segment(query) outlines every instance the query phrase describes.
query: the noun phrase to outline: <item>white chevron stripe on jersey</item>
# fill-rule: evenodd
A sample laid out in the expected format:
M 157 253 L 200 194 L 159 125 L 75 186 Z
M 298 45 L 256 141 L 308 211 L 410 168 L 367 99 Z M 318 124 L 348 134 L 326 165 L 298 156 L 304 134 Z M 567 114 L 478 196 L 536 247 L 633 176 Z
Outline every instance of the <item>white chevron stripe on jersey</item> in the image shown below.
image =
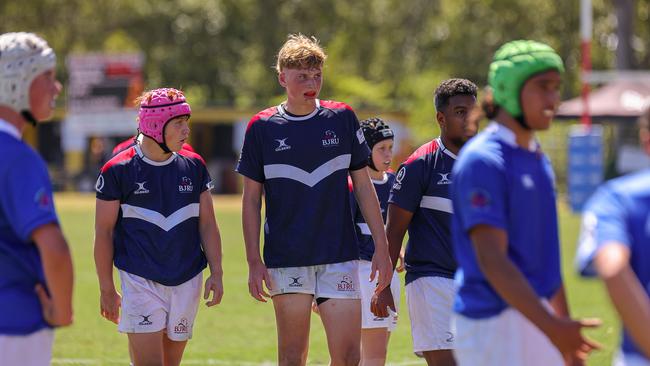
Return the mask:
M 125 218 L 131 218 L 140 219 L 158 226 L 165 231 L 169 231 L 179 224 L 193 217 L 199 217 L 199 203 L 192 203 L 176 211 L 167 217 L 155 211 L 141 207 L 124 204 L 121 205 L 122 211 L 122 216 Z
M 310 187 L 313 187 L 321 181 L 337 171 L 344 169 L 348 169 L 351 161 L 351 154 L 343 154 L 326 162 L 310 173 L 307 172 L 297 167 L 286 164 L 272 164 L 264 166 L 264 172 L 266 179 L 281 178 L 291 179 L 302 183 Z
M 441 197 L 433 196 L 423 196 L 419 207 L 426 208 L 441 211 L 453 214 L 453 208 L 451 199 Z
M 357 223 L 355 224 L 359 227 L 362 234 L 370 236 L 371 234 L 371 232 L 367 223 Z

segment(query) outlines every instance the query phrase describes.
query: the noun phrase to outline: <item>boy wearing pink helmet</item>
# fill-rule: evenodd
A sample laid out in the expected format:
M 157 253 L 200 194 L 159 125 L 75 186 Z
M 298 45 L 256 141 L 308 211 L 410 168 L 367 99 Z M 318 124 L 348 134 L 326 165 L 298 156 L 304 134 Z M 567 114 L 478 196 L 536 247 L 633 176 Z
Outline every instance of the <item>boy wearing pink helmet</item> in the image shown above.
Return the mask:
M 137 365 L 148 364 L 179 365 L 187 341 L 191 336 L 200 297 L 203 268 L 209 265 L 211 274 L 205 282 L 204 298 L 209 306 L 219 304 L 223 295 L 220 234 L 215 218 L 210 190 L 213 186 L 202 156 L 181 148 L 189 136 L 190 107 L 181 91 L 169 87 L 146 92 L 139 100 L 139 130 L 144 136 L 143 141 L 121 152 L 104 165 L 97 180 L 95 260 L 100 287 L 100 308 L 102 316 L 118 325 L 118 331 L 128 334 L 132 360 Z M 112 273 L 114 264 L 118 269 L 122 286 L 122 299 L 115 288 Z

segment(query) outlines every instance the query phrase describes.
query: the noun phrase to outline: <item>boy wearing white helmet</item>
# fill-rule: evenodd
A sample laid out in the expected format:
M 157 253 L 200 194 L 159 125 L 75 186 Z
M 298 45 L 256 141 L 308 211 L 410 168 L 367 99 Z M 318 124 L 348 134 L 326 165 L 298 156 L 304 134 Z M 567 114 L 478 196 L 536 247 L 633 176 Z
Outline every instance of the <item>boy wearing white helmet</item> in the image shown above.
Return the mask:
M 59 226 L 52 198 L 52 189 L 45 163 L 21 138 L 22 133 L 28 123 L 35 124 L 50 117 L 53 111 L 55 98 L 61 92 L 61 85 L 55 78 L 55 54 L 44 40 L 32 33 L 7 33 L 0 35 L 0 153 L 4 158 L 0 162 L 0 231 L 0 364 L 38 366 L 50 364 L 54 334 L 52 327 L 69 325 L 72 321 L 72 303 L 73 271 L 71 257 L 68 246 Z
M 452 186 L 454 254 L 459 266 L 455 277 L 458 288 L 454 303 L 456 344 L 454 354 L 459 365 L 545 365 L 580 364 L 597 345 L 581 335 L 581 328 L 596 325 L 593 321 L 572 320 L 569 315 L 561 273 L 554 176 L 550 162 L 534 137 L 535 131 L 548 129 L 560 99 L 559 90 L 564 69 L 560 56 L 548 45 L 531 41 L 514 41 L 505 44 L 495 53 L 488 77 L 496 108 L 488 115 L 494 121 L 462 149 L 452 172 L 454 179 Z
M 169 87 L 146 92 L 139 100 L 139 131 L 145 136 L 141 142 L 121 152 L 104 165 L 97 181 L 95 259 L 99 281 L 101 315 L 118 325 L 118 331 L 128 334 L 132 359 L 135 365 L 146 364 L 179 365 L 186 343 L 190 339 L 201 293 L 202 271 L 209 264 L 211 274 L 205 282 L 204 298 L 208 307 L 220 303 L 223 294 L 220 233 L 215 220 L 210 191 L 213 185 L 202 157 L 195 153 L 181 149 L 189 135 L 190 107 L 181 91 Z M 115 288 L 113 280 L 113 265 L 118 268 L 122 286 L 122 299 Z

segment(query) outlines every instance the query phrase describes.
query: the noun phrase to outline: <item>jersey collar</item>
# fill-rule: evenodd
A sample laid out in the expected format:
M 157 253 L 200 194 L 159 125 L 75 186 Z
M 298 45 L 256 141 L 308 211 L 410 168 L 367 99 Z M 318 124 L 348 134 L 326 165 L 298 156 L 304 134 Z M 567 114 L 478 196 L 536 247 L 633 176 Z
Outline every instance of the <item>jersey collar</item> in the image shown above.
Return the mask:
M 311 118 L 317 114 L 320 109 L 321 108 L 319 99 L 316 99 L 315 102 L 316 105 L 314 110 L 310 113 L 308 115 L 300 116 L 293 116 L 287 112 L 282 104 L 281 103 L 278 107 L 278 111 L 281 116 L 286 119 L 292 121 L 302 121 L 307 120 Z
M 485 129 L 486 132 L 493 134 L 500 140 L 504 142 L 513 147 L 521 148 L 516 142 L 516 138 L 515 134 L 512 130 L 505 126 L 495 121 L 491 121 L 489 125 Z M 539 150 L 540 146 L 539 142 L 534 138 L 530 138 L 529 145 L 527 150 L 531 152 L 535 152 Z
M 443 152 L 455 160 L 457 159 L 457 155 L 447 149 L 444 145 L 442 141 L 441 137 L 439 137 L 435 139 L 437 143 L 442 152 Z
M 18 140 L 21 140 L 21 134 L 19 130 L 13 125 L 6 121 L 2 119 L 0 119 L 0 132 L 2 132 L 6 133 L 10 135 Z
M 136 149 L 136 152 L 141 159 L 145 162 L 151 165 L 156 166 L 164 166 L 169 164 L 176 158 L 177 154 L 178 153 L 172 152 L 172 154 L 167 160 L 163 161 L 155 161 L 150 159 L 145 156 L 141 149 L 141 147 L 139 144 L 135 144 L 134 148 Z
M 371 182 L 374 184 L 380 185 L 384 184 L 388 182 L 388 175 L 385 171 L 383 174 L 383 178 L 380 180 L 376 180 L 371 178 Z

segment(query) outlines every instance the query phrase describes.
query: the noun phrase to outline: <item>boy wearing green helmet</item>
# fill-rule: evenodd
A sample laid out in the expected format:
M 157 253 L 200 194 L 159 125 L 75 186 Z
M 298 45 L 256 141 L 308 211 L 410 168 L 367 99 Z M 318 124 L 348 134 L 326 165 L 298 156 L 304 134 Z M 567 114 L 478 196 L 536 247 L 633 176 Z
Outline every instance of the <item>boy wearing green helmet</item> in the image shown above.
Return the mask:
M 554 176 L 550 163 L 534 137 L 535 131 L 548 129 L 560 100 L 559 90 L 564 69 L 560 56 L 549 46 L 538 42 L 521 40 L 506 43 L 495 53 L 488 77 L 494 103 L 486 111 L 492 123 L 464 147 L 453 169 L 454 183 L 452 187 L 454 253 L 459 266 L 455 276 L 458 286 L 454 307 L 455 315 L 452 321 L 456 336 L 455 356 L 459 365 L 541 365 L 582 364 L 590 351 L 599 346 L 581 335 L 582 327 L 596 326 L 597 322 L 570 319 L 561 273 Z

